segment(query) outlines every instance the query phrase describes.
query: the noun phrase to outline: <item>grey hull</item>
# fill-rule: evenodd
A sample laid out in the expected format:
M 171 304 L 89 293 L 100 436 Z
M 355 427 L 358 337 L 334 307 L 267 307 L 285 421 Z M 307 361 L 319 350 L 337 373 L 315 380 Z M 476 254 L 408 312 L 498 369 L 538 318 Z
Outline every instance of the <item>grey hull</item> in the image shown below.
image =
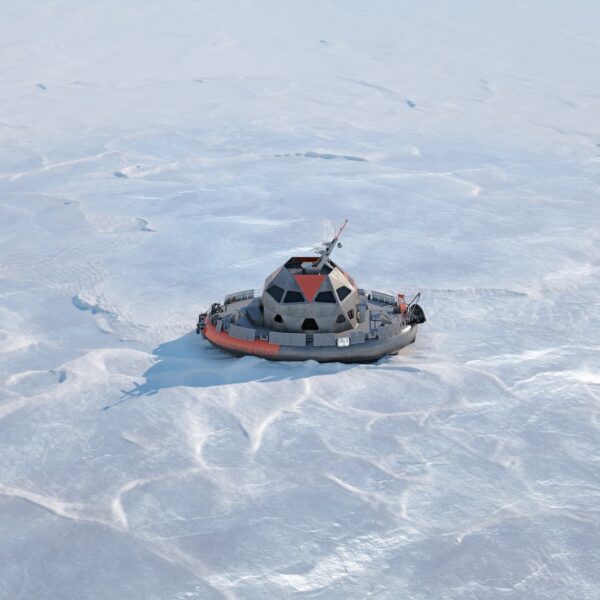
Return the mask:
M 337 362 L 350 363 L 375 361 L 386 355 L 393 354 L 415 341 L 417 330 L 417 325 L 408 326 L 409 330 L 386 340 L 373 340 L 347 347 L 281 347 L 279 360 L 294 361 L 315 360 L 319 362 Z
M 236 356 L 253 355 L 273 361 L 301 361 L 314 360 L 318 362 L 362 363 L 373 362 L 387 355 L 393 354 L 414 342 L 417 334 L 417 325 L 408 325 L 402 333 L 385 340 L 370 340 L 363 343 L 344 347 L 331 346 L 323 347 L 307 346 L 303 347 L 291 346 L 281 346 L 277 354 L 269 356 L 259 352 L 255 353 L 251 350 L 247 350 L 238 352 L 218 343 L 213 340 L 207 340 L 218 348 L 228 353 Z

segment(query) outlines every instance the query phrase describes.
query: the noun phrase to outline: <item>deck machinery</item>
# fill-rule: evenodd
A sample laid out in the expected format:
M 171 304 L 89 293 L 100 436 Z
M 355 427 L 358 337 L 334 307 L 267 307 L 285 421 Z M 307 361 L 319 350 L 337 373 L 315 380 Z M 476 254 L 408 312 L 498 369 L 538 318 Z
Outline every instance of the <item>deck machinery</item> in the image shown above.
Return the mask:
M 316 249 L 317 256 L 291 258 L 267 278 L 262 291 L 248 290 L 226 296 L 223 303 L 213 303 L 210 310 L 199 315 L 196 331 L 217 347 L 235 355 L 253 355 L 272 360 L 292 361 L 315 360 L 321 362 L 370 362 L 386 355 L 395 353 L 415 340 L 418 325 L 425 322 L 425 315 L 418 303 L 419 293 L 409 303 L 402 294 L 395 295 L 360 289 L 349 275 L 330 259 L 334 247 L 341 247 L 339 237 L 347 223 L 347 219 L 332 239 Z

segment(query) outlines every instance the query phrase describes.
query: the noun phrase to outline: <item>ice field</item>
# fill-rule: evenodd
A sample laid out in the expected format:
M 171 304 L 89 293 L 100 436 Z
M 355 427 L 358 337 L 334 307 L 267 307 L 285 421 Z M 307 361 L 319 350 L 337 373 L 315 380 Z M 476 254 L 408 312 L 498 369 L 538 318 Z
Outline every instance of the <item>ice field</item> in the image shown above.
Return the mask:
M 0 600 L 352 599 L 427 600 L 597 600 L 600 596 L 600 6 L 597 0 L 370 0 L 188 0 L 0 1 Z M 270 363 L 256 358 L 235 359 L 213 348 L 193 331 L 198 312 L 230 292 L 256 287 L 289 256 L 308 251 L 347 216 L 350 221 L 334 258 L 367 290 L 418 292 L 427 317 L 412 347 L 372 365 Z

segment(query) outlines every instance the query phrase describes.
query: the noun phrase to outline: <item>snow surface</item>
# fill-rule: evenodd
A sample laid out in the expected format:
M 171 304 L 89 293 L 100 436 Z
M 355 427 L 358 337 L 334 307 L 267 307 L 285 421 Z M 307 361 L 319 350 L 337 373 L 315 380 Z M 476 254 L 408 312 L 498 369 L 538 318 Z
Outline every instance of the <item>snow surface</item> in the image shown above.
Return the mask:
M 146 599 L 600 599 L 600 4 L 597 0 L 365 0 L 39 1 L 2 2 L 0 10 L 0 599 Z M 412 347 L 377 364 L 361 366 L 269 363 L 255 358 L 233 359 L 210 347 L 191 331 L 198 311 L 230 292 L 258 286 L 284 259 L 315 244 L 347 215 L 350 222 L 336 258 L 364 288 L 422 293 L 427 319 Z

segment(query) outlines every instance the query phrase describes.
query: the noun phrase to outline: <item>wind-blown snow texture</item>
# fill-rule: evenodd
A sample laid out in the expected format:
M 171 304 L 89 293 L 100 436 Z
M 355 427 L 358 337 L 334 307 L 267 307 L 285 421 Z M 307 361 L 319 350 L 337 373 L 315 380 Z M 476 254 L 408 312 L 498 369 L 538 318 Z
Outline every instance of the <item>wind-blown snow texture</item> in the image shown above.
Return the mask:
M 1 599 L 194 599 L 600 599 L 600 37 L 598 0 L 317 1 L 313 0 L 21 2 L 0 2 L 0 593 Z M 335 258 L 367 289 L 421 291 L 428 320 L 411 349 L 369 366 L 287 364 L 226 357 L 191 332 L 197 312 L 226 293 L 256 286 L 289 255 L 306 250 L 346 216 L 351 220 Z

